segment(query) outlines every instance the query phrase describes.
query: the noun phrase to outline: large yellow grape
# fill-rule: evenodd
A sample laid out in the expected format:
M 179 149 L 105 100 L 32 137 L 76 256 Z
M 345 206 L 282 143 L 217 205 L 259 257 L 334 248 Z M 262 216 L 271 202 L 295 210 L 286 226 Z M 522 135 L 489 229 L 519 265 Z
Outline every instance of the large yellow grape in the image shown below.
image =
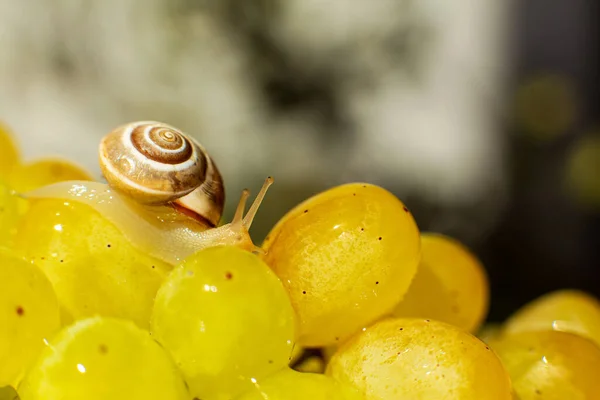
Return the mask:
M 157 293 L 152 320 L 152 334 L 170 352 L 183 372 L 193 396 L 203 400 L 228 399 L 254 387 L 254 382 L 286 367 L 292 354 L 294 335 L 295 316 L 285 289 L 277 277 L 261 259 L 254 254 L 232 246 L 219 246 L 202 250 L 187 259 L 171 273 Z
M 489 290 L 487 277 L 483 266 L 473 253 L 456 240 L 442 235 L 430 233 L 424 233 L 421 237 L 421 261 L 416 275 L 405 297 L 398 305 L 394 311 L 394 316 L 401 317 L 429 318 L 452 324 L 464 330 L 471 332 L 476 332 L 487 313 L 489 301 Z
M 0 121 L 0 181 L 5 180 L 13 168 L 19 164 L 20 160 L 20 155 L 17 146 L 12 137 L 12 132 L 4 125 Z
M 510 317 L 503 326 L 503 332 L 510 333 L 541 330 L 554 330 L 574 333 L 590 339 L 600 345 L 600 302 L 590 294 L 577 290 L 559 290 L 542 296 L 527 304 Z
M 272 400 L 360 400 L 361 396 L 357 392 L 350 388 L 341 385 L 330 378 L 321 374 L 307 373 L 302 373 L 287 368 L 282 370 L 262 381 L 257 382 L 256 386 L 235 400 L 263 400 L 267 399 Z
M 26 368 L 34 359 L 43 348 L 44 340 L 50 337 L 60 327 L 59 310 L 57 299 L 50 282 L 41 270 L 34 265 L 12 255 L 8 251 L 0 249 L 0 387 L 7 385 L 15 385 L 22 376 Z
M 173 400 L 189 400 L 190 396 L 180 373 L 166 351 L 152 339 L 148 332 L 139 328 L 129 321 L 99 317 L 79 321 L 63 330 L 53 338 L 28 373 L 18 391 L 22 400 L 146 400 L 150 399 Z
M 299 343 L 306 347 L 321 347 L 341 342 L 349 336 L 392 310 L 406 292 L 415 274 L 419 260 L 420 244 L 419 230 L 411 214 L 401 201 L 384 189 L 373 185 L 355 183 L 336 187 L 310 198 L 293 209 L 278 222 L 262 245 L 265 251 L 264 259 L 280 278 L 287 289 L 300 321 Z
M 17 197 L 16 193 L 0 182 L 0 246 L 8 247 L 12 247 L 12 239 L 15 234 L 20 215 L 19 214 L 19 201 L 24 201 Z
M 489 345 L 497 352 L 511 376 L 515 390 L 520 400 L 535 400 L 539 399 L 550 400 L 577 400 L 596 399 L 600 398 L 600 380 L 597 375 L 600 370 L 600 348 L 591 341 L 574 334 L 555 331 L 538 331 L 517 333 L 505 336 L 498 340 L 492 340 Z
M 89 181 L 93 180 L 90 174 L 78 165 L 68 160 L 57 158 L 49 158 L 45 159 L 40 159 L 30 163 L 20 165 L 12 170 L 8 180 L 10 185 L 17 191 L 21 193 L 29 191 L 50 184 L 63 181 Z
M 433 320 L 388 318 L 380 321 L 354 336 L 340 347 L 328 364 L 327 374 L 344 384 L 348 384 L 359 390 L 366 400 L 408 399 L 419 400 L 455 400 L 508 400 L 512 399 L 510 379 L 499 358 L 480 340 L 454 326 Z
M 43 269 L 53 284 L 61 305 L 63 323 L 68 324 L 74 320 L 96 315 L 109 316 L 130 319 L 143 328 L 148 328 L 154 297 L 161 283 L 171 269 L 170 265 L 139 252 L 115 227 L 89 206 L 75 202 L 71 203 L 61 200 L 45 199 L 32 202 L 19 227 L 15 240 L 16 250 Z

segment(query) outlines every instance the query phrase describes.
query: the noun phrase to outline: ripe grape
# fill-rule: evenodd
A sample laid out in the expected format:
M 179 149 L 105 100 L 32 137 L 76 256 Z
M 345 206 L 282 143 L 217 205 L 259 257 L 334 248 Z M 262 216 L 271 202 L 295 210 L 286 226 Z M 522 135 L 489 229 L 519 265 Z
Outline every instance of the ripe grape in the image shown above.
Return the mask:
M 477 334 L 477 337 L 484 342 L 487 343 L 497 338 L 501 335 L 502 329 L 502 324 L 498 323 L 486 323 L 480 330 Z
M 205 400 L 228 399 L 254 387 L 254 382 L 287 366 L 291 356 L 293 346 L 295 318 L 287 293 L 276 275 L 256 255 L 232 246 L 218 246 L 202 250 L 187 259 L 171 273 L 157 293 L 152 320 L 152 334 L 170 352 L 184 374 L 193 396 Z
M 0 181 L 6 179 L 10 172 L 20 161 L 20 156 L 19 151 L 12 137 L 10 130 L 0 122 Z
M 591 341 L 574 334 L 547 330 L 549 331 L 525 332 L 506 335 L 499 340 L 491 340 L 490 345 L 499 356 L 510 374 L 516 392 L 520 400 L 540 399 L 551 400 L 576 399 L 596 399 L 600 394 L 600 381 L 597 376 L 600 369 L 600 348 Z
M 141 328 L 148 328 L 154 297 L 160 285 L 172 267 L 135 249 L 116 227 L 87 205 L 59 200 L 44 199 L 32 201 L 28 212 L 24 215 L 15 238 L 15 248 L 24 256 L 43 269 L 53 284 L 61 306 L 63 324 L 69 324 L 74 320 L 96 315 L 109 316 L 134 320 Z
M 17 191 L 21 193 L 25 192 L 47 185 L 58 182 L 67 181 L 89 181 L 93 180 L 90 174 L 79 166 L 69 160 L 49 158 L 50 159 L 40 159 L 28 164 L 19 165 L 11 171 L 8 181 L 11 186 Z
M 527 304 L 511 316 L 504 324 L 503 332 L 510 333 L 541 330 L 552 330 L 575 333 L 592 340 L 600 345 L 600 302 L 590 294 L 577 290 L 559 290 L 542 296 Z
M 308 399 L 315 400 L 357 400 L 361 399 L 360 395 L 349 387 L 342 386 L 329 377 L 320 374 L 299 372 L 286 368 L 269 377 L 263 381 L 259 381 L 254 388 L 240 396 L 237 400 L 304 400 Z
M 16 385 L 27 367 L 43 348 L 44 341 L 52 335 L 59 327 L 59 308 L 55 293 L 49 281 L 42 271 L 34 265 L 16 257 L 7 251 L 0 249 L 0 387 L 7 385 Z
M 373 185 L 355 183 L 339 186 L 316 195 L 294 208 L 275 225 L 262 246 L 266 252 L 264 259 L 280 278 L 287 289 L 300 321 L 299 344 L 306 347 L 321 347 L 341 342 L 355 332 L 391 311 L 406 292 L 415 274 L 419 260 L 420 242 L 419 230 L 411 214 L 399 199 L 384 189 Z
M 489 290 L 487 276 L 481 263 L 473 253 L 456 240 L 442 235 L 424 232 L 421 236 L 421 261 L 416 275 L 405 297 L 398 305 L 394 311 L 393 315 L 399 317 L 429 318 L 449 323 L 469 332 L 476 332 L 487 313 L 489 301 Z
M 0 246 L 8 247 L 12 247 L 12 239 L 16 231 L 16 229 L 19 219 L 19 201 L 21 201 L 14 192 L 0 182 Z
M 323 358 L 315 355 L 313 356 L 309 356 L 302 360 L 293 367 L 293 369 L 300 372 L 311 373 L 317 373 L 321 374 L 324 373 L 325 367 L 325 362 Z
M 512 399 L 510 379 L 499 358 L 480 340 L 452 325 L 432 320 L 388 318 L 380 321 L 358 333 L 340 347 L 331 359 L 326 373 L 342 383 L 350 385 L 359 390 L 366 400 L 385 399 L 450 399 L 473 400 L 508 400 Z
M 189 400 L 190 396 L 186 388 L 181 374 L 166 351 L 152 339 L 148 332 L 139 328 L 129 321 L 99 317 L 95 317 L 78 321 L 61 331 L 53 338 L 29 371 L 18 391 L 22 400 L 65 400 L 76 399 L 96 400 L 117 399 L 138 400 L 154 399 Z

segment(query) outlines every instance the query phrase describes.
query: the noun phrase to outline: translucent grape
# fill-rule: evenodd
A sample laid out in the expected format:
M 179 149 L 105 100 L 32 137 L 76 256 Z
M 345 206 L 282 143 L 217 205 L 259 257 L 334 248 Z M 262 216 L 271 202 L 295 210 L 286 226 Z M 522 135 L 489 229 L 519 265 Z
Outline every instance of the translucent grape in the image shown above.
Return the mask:
M 152 320 L 152 332 L 156 339 L 169 350 L 183 372 L 193 396 L 203 400 L 228 399 L 254 387 L 254 382 L 287 366 L 292 353 L 294 334 L 295 317 L 287 294 L 278 278 L 261 259 L 251 253 L 232 246 L 219 246 L 202 250 L 187 259 L 171 273 L 157 293 Z
M 359 390 L 366 400 L 395 399 L 450 399 L 473 400 L 508 400 L 512 398 L 510 380 L 506 371 L 497 356 L 480 340 L 452 325 L 432 320 L 390 318 L 382 320 L 354 336 L 340 347 L 328 364 L 327 374 L 343 384 L 348 384 Z
M 278 222 L 262 245 L 265 251 L 264 259 L 284 283 L 300 320 L 299 344 L 306 347 L 320 347 L 337 343 L 389 312 L 401 300 L 415 274 L 419 260 L 420 244 L 419 230 L 411 214 L 401 201 L 389 192 L 377 186 L 354 183 L 336 187 L 310 198 L 293 209 Z
M 555 331 L 540 331 L 536 332 L 524 332 L 504 336 L 499 340 L 492 340 L 490 345 L 500 357 L 510 374 L 516 392 L 520 400 L 535 400 L 596 399 L 600 394 L 600 380 L 597 375 L 600 368 L 600 349 L 591 341 L 574 334 Z
M 494 340 L 500 336 L 502 331 L 502 324 L 496 323 L 488 323 L 483 326 L 477 334 L 477 337 L 484 342 L 488 343 L 493 340 Z
M 449 323 L 469 332 L 476 332 L 487 313 L 489 301 L 489 285 L 485 271 L 481 263 L 473 253 L 456 240 L 442 235 L 431 233 L 424 233 L 421 237 L 421 261 L 416 275 L 406 295 L 396 308 L 393 316 L 402 317 L 429 318 Z
M 115 227 L 87 205 L 75 202 L 71 203 L 58 200 L 41 200 L 32 202 L 29 211 L 24 215 L 15 238 L 15 249 L 43 269 L 53 284 L 61 306 L 63 324 L 68 324 L 74 320 L 97 315 L 117 317 L 133 320 L 142 328 L 148 328 L 155 294 L 172 266 L 144 254 L 135 249 Z
M 360 395 L 349 387 L 342 386 L 329 377 L 319 374 L 297 372 L 287 368 L 269 377 L 263 381 L 259 381 L 254 388 L 235 400 L 308 400 L 361 400 Z
M 12 169 L 20 163 L 20 156 L 19 151 L 10 131 L 6 126 L 0 123 L 0 181 L 6 179 Z
M 180 373 L 166 351 L 153 340 L 148 332 L 139 328 L 129 321 L 98 317 L 78 321 L 74 325 L 64 328 L 45 348 L 36 363 L 30 370 L 18 390 L 22 400 L 103 400 L 110 399 L 143 400 L 152 399 L 189 400 L 190 396 Z
M 559 290 L 542 296 L 527 304 L 519 310 L 506 321 L 503 327 L 503 332 L 510 333 L 541 330 L 554 330 L 574 333 L 590 339 L 600 345 L 600 302 L 593 296 L 584 292 L 576 290 Z
M 50 337 L 59 327 L 59 309 L 57 299 L 50 282 L 39 268 L 12 255 L 5 250 L 0 249 L 0 387 L 7 385 L 16 385 L 27 367 L 43 348 L 44 340 Z
M 0 246 L 8 247 L 12 247 L 12 239 L 15 233 L 19 219 L 19 199 L 14 192 L 0 182 Z
M 17 191 L 21 193 L 25 192 L 47 185 L 58 182 L 75 180 L 88 181 L 94 180 L 90 174 L 81 167 L 69 160 L 49 158 L 37 160 L 31 163 L 20 165 L 13 169 L 9 177 L 9 184 Z
M 310 373 L 317 373 L 321 374 L 324 373 L 325 367 L 325 362 L 323 358 L 318 356 L 308 356 L 295 365 L 294 365 L 293 369 L 299 372 Z

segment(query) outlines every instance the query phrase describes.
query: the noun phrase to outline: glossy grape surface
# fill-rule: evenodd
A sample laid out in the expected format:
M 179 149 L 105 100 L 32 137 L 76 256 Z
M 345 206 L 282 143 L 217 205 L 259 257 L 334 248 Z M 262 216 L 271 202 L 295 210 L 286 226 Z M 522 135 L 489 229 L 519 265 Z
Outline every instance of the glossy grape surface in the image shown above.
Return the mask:
M 0 387 L 7 385 L 16 385 L 27 367 L 43 348 L 45 340 L 57 331 L 60 323 L 58 302 L 50 282 L 39 268 L 12 255 L 5 250 L 0 249 Z
M 64 181 L 89 181 L 93 180 L 90 174 L 81 167 L 68 160 L 56 158 L 37 160 L 31 163 L 20 165 L 13 169 L 9 176 L 9 183 L 15 190 L 21 193 L 54 183 Z
M 98 315 L 116 317 L 134 320 L 141 328 L 148 328 L 155 294 L 168 272 L 172 269 L 170 265 L 145 255 L 134 248 L 115 227 L 87 205 L 75 202 L 71 203 L 58 200 L 38 200 L 32 202 L 20 225 L 15 239 L 16 249 L 27 258 L 43 269 L 53 284 L 61 305 L 63 324 L 70 324 L 73 320 Z
M 471 335 L 451 325 L 431 320 L 390 318 L 378 322 L 353 337 L 339 348 L 328 364 L 327 374 L 342 383 L 350 385 L 359 390 L 366 400 L 403 399 L 416 399 L 507 400 L 512 399 L 510 379 L 500 360 L 483 342 Z
M 189 400 L 190 397 L 180 373 L 166 351 L 152 339 L 148 332 L 139 328 L 130 321 L 98 317 L 81 320 L 64 329 L 52 339 L 28 374 L 18 390 L 22 400 L 122 400 L 143 400 L 152 399 Z
M 584 292 L 576 290 L 559 290 L 542 296 L 527 304 L 510 317 L 504 324 L 503 331 L 507 333 L 542 330 L 554 330 L 574 333 L 590 339 L 600 346 L 600 302 L 594 297 Z
M 293 346 L 295 318 L 287 293 L 278 278 L 260 258 L 251 253 L 232 246 L 205 248 L 187 259 L 171 273 L 158 292 L 152 319 L 152 334 L 170 352 L 183 372 L 193 396 L 203 400 L 228 399 L 254 387 L 254 382 L 288 366 Z
M 411 214 L 401 201 L 384 189 L 377 186 L 365 184 L 347 184 L 330 189 L 307 200 L 293 209 L 280 220 L 269 234 L 263 245 L 266 252 L 264 258 L 285 285 L 300 320 L 299 343 L 306 347 L 321 347 L 341 342 L 352 334 L 390 311 L 401 300 L 415 274 L 419 260 L 420 244 L 419 230 Z
M 489 301 L 489 285 L 485 271 L 481 263 L 473 253 L 456 240 L 446 236 L 432 233 L 423 233 L 421 237 L 421 261 L 416 275 L 406 295 L 394 311 L 394 316 L 401 317 L 429 318 L 449 323 L 469 332 L 476 332 L 487 313 Z
M 0 181 L 6 180 L 11 170 L 20 163 L 20 155 L 16 143 L 14 142 L 12 133 L 5 125 L 0 122 Z
M 257 382 L 256 387 L 241 396 L 236 400 L 348 400 L 361 400 L 361 396 L 350 388 L 342 386 L 329 377 L 320 374 L 308 373 L 303 373 L 288 369 L 285 369 L 260 382 Z
M 11 247 L 12 245 L 12 240 L 16 231 L 17 226 L 19 219 L 19 200 L 15 194 L 11 189 L 0 182 L 0 246 Z
M 523 332 L 505 336 L 499 340 L 492 340 L 489 345 L 497 352 L 511 376 L 515 390 L 520 400 L 534 400 L 538 399 L 551 400 L 582 399 L 593 399 L 600 398 L 600 380 L 597 375 L 600 370 L 600 348 L 591 341 L 574 334 L 556 331 L 539 331 L 537 332 Z

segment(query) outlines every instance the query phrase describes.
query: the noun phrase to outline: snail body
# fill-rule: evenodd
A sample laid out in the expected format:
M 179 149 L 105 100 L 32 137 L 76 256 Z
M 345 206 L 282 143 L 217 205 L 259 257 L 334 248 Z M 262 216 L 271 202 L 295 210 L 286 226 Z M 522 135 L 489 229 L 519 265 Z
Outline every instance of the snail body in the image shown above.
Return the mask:
M 230 223 L 217 227 L 222 215 L 225 197 L 222 178 L 216 166 L 203 147 L 191 138 L 175 128 L 159 122 L 143 121 L 121 126 L 104 137 L 99 145 L 99 162 L 107 183 L 88 181 L 73 181 L 61 182 L 36 189 L 22 196 L 31 199 L 56 198 L 84 203 L 91 207 L 112 223 L 139 249 L 157 258 L 174 265 L 203 248 L 220 245 L 234 245 L 250 251 L 261 251 L 253 243 L 248 232 L 260 204 L 273 180 L 269 176 L 245 217 L 244 213 L 249 191 L 243 190 L 235 215 Z

